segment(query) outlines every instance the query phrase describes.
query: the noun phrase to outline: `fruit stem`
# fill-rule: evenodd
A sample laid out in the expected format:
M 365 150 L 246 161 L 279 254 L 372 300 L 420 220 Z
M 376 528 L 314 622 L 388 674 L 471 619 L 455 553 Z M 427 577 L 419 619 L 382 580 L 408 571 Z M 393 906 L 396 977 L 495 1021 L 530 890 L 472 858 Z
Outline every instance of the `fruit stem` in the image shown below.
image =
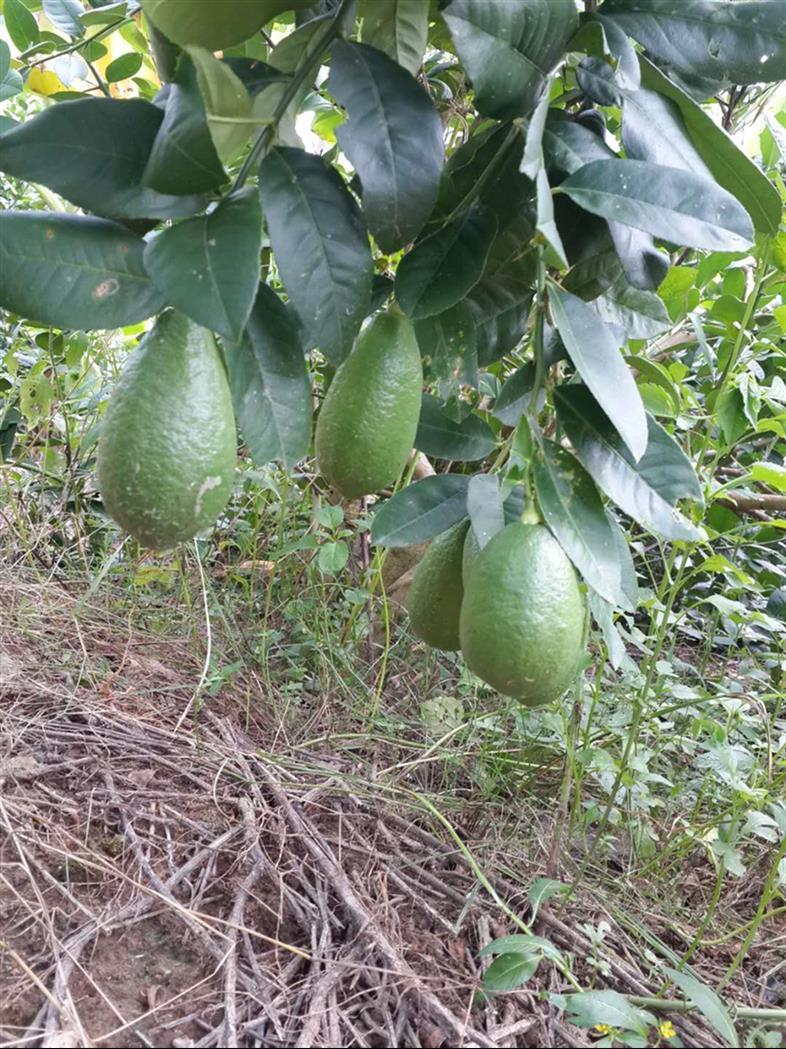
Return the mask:
M 313 47 L 306 51 L 299 65 L 296 69 L 273 114 L 271 121 L 263 127 L 253 144 L 231 188 L 230 195 L 238 191 L 244 185 L 257 162 L 262 159 L 271 144 L 279 123 L 303 84 L 313 73 L 331 42 L 338 36 L 343 17 L 353 0 L 342 0 L 334 16 L 316 35 Z
M 544 351 L 544 329 L 546 306 L 545 284 L 546 280 L 546 270 L 543 245 L 539 244 L 537 248 L 536 295 L 536 300 L 533 335 L 533 347 L 535 366 L 535 375 L 528 408 L 528 414 L 534 435 L 538 432 L 537 426 L 532 426 L 536 419 L 538 398 L 544 383 L 545 374 Z

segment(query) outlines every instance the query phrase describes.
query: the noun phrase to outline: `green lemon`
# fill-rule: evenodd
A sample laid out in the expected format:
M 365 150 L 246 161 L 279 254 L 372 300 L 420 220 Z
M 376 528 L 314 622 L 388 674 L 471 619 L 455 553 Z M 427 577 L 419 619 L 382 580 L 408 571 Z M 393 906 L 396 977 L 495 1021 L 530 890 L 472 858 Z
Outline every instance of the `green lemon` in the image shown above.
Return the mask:
M 98 450 L 98 484 L 106 511 L 143 545 L 163 550 L 190 538 L 211 525 L 224 508 L 232 490 L 236 460 L 236 432 L 230 391 L 224 365 L 212 333 L 172 311 L 163 314 L 132 356 L 121 375 L 104 416 Z
M 469 522 L 463 521 L 436 537 L 430 544 L 415 572 L 408 597 L 407 606 L 413 633 L 432 647 L 449 651 L 460 649 L 459 630 L 459 619 L 463 594 L 462 571 L 462 558 Z
M 275 11 L 275 4 L 271 5 L 271 0 L 142 0 L 142 8 L 145 14 L 167 39 L 183 47 L 194 45 L 217 51 L 243 42 L 256 33 Z
M 361 333 L 349 355 L 339 367 L 326 395 L 317 422 L 315 441 L 318 468 L 323 477 L 347 500 L 376 492 L 394 483 L 403 470 L 414 441 L 420 410 L 423 377 L 420 354 L 411 322 L 401 314 L 382 313 Z
M 499 692 L 516 698 L 529 707 L 542 705 L 560 697 L 574 680 L 584 644 L 585 606 L 574 568 L 545 525 L 513 523 L 496 534 L 476 557 L 466 582 L 460 620 L 461 649 L 470 669 Z

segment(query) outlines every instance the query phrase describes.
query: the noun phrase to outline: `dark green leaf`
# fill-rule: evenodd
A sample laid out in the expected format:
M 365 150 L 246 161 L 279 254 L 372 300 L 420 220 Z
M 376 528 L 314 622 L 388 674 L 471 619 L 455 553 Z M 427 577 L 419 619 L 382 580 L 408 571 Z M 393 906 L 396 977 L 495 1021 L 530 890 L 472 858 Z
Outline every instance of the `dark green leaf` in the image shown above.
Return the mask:
M 57 327 L 90 330 L 115 328 L 136 323 L 159 311 L 166 304 L 145 273 L 143 262 L 144 242 L 125 228 L 109 221 L 90 217 L 49 213 L 7 211 L 0 213 L 0 303 L 7 309 L 33 320 Z
M 468 302 L 464 301 L 442 314 L 415 322 L 414 327 L 421 355 L 429 361 L 431 374 L 439 379 L 450 379 L 477 385 L 477 333 L 472 310 Z
M 744 84 L 786 79 L 786 8 L 777 0 L 746 0 L 742 3 L 719 0 L 605 0 L 601 11 L 655 56 L 670 63 L 680 72 Z
M 497 231 L 497 221 L 495 215 L 483 206 L 476 204 L 442 228 L 417 243 L 411 252 L 404 256 L 397 270 L 395 286 L 396 297 L 405 313 L 416 320 L 442 313 L 462 300 L 481 278 L 491 246 Z
M 601 14 L 595 16 L 603 30 L 609 50 L 616 60 L 617 65 L 615 71 L 617 81 L 623 89 L 636 90 L 640 85 L 640 72 L 637 53 L 626 33 L 610 18 L 605 17 Z
M 141 182 L 147 158 L 162 122 L 161 110 L 144 100 L 119 100 L 104 98 L 86 98 L 58 104 L 44 110 L 0 139 L 0 170 L 20 178 L 45 185 L 78 206 L 110 217 L 127 218 L 166 218 L 191 214 L 205 205 L 203 197 L 164 195 L 145 187 Z
M 428 4 L 420 0 L 364 0 L 360 10 L 362 18 L 362 42 L 375 47 L 387 54 L 415 76 L 420 68 L 427 40 L 429 13 Z
M 86 12 L 81 0 L 41 0 L 44 13 L 55 28 L 72 38 L 80 38 L 84 33 L 84 26 L 80 17 Z
M 690 462 L 676 443 L 654 419 L 648 417 L 648 444 L 646 454 L 636 463 L 609 420 L 586 387 L 575 385 L 564 385 L 555 390 L 555 401 L 560 422 L 571 442 L 578 458 L 602 490 L 626 513 L 644 527 L 671 539 L 694 540 L 700 538 L 700 532 L 673 506 L 677 499 L 685 497 L 698 499 L 702 496 L 699 484 Z
M 669 256 L 655 247 L 653 239 L 649 233 L 615 222 L 608 222 L 609 233 L 628 282 L 635 287 L 644 290 L 657 290 L 666 275 L 669 265 Z
M 458 53 L 473 85 L 475 105 L 481 113 L 503 121 L 528 116 L 538 101 L 548 75 L 560 59 L 577 25 L 577 10 L 573 0 L 531 0 L 527 3 L 512 3 L 507 0 L 454 0 L 442 11 Z
M 24 51 L 29 47 L 39 41 L 40 35 L 36 19 L 21 0 L 4 0 L 3 17 L 8 35 L 19 51 Z
M 296 149 L 282 147 L 271 151 L 260 166 L 260 192 L 269 235 L 284 285 L 307 333 L 334 365 L 339 365 L 349 351 L 370 305 L 373 263 L 367 235 L 356 203 L 337 172 L 320 158 Z
M 391 252 L 412 241 L 428 219 L 437 197 L 443 160 L 442 125 L 429 97 L 414 78 L 396 62 L 377 49 L 366 45 L 339 41 L 333 45 L 331 73 L 328 82 L 329 91 L 348 112 L 348 120 L 337 129 L 338 142 L 357 172 L 362 185 L 363 210 L 367 225 L 384 252 Z
M 372 542 L 380 546 L 397 547 L 411 545 L 425 541 L 446 530 L 467 516 L 466 500 L 469 478 L 463 475 L 444 474 L 426 478 L 407 487 L 388 500 L 375 514 L 371 532 Z
M 524 954 L 511 953 L 498 955 L 483 975 L 483 985 L 485 990 L 492 993 L 512 991 L 526 983 L 534 974 L 540 962 L 540 954 Z
M 606 412 L 636 460 L 640 459 L 647 447 L 647 424 L 643 404 L 634 380 L 618 348 L 618 343 L 604 323 L 600 323 L 594 309 L 577 297 L 553 287 L 550 291 L 549 298 L 555 325 L 576 368 L 599 403 Z
M 601 105 L 608 106 L 619 106 L 621 102 L 621 90 L 614 73 L 610 66 L 604 59 L 590 56 L 581 61 L 576 71 L 577 82 L 586 96 Z
M 636 91 L 626 92 L 624 97 L 622 141 L 627 157 L 651 162 L 668 167 L 679 168 L 712 179 L 711 172 L 689 137 L 681 112 L 674 102 L 660 94 L 645 88 Z
M 179 61 L 176 75 L 170 86 L 163 120 L 152 149 L 143 177 L 143 183 L 163 193 L 186 194 L 214 190 L 224 183 L 227 177 L 213 142 L 199 89 L 196 71 L 193 62 L 184 54 Z
M 118 82 L 131 77 L 135 76 L 140 69 L 143 61 L 142 55 L 137 52 L 129 52 L 112 61 L 106 68 L 105 74 L 105 78 L 109 83 Z
M 501 271 L 488 279 L 484 278 L 473 288 L 466 300 L 472 311 L 476 330 L 478 365 L 485 366 L 498 359 L 517 345 L 525 333 L 534 292 L 529 282 L 524 282 L 515 274 Z
M 571 174 L 593 160 L 613 159 L 615 155 L 608 145 L 594 132 L 580 123 L 565 118 L 561 111 L 549 110 L 543 134 L 543 147 L 546 164 L 550 174 L 558 178 Z
M 608 324 L 621 326 L 626 332 L 628 338 L 639 339 L 648 339 L 666 331 L 672 324 L 662 300 L 653 292 L 636 288 L 629 284 L 624 275 L 620 274 L 601 295 L 594 300 L 593 305 L 602 319 Z
M 665 970 L 673 982 L 678 986 L 697 1009 L 721 1036 L 726 1044 L 734 1049 L 739 1049 L 740 1041 L 727 1007 L 712 988 L 701 982 L 690 974 L 665 965 Z
M 749 213 L 756 229 L 768 235 L 775 235 L 779 227 L 781 212 L 781 200 L 777 190 L 756 164 L 743 153 L 729 135 L 684 91 L 644 57 L 640 56 L 643 84 L 669 98 L 680 109 L 688 134 L 718 183 L 739 200 Z
M 715 183 L 686 171 L 636 160 L 592 161 L 568 177 L 559 187 L 583 208 L 602 217 L 644 230 L 673 243 L 712 250 L 742 250 L 752 244 L 753 230 L 749 215 L 738 201 Z
M 247 187 L 236 195 L 226 198 L 208 215 L 196 216 L 166 229 L 148 242 L 144 257 L 145 266 L 153 281 L 169 303 L 204 327 L 208 328 L 235 342 L 240 340 L 256 296 L 260 277 L 260 258 L 262 223 L 259 195 L 255 187 Z
M 493 474 L 477 474 L 471 477 L 467 493 L 467 509 L 474 535 L 480 549 L 484 548 L 488 542 L 505 524 L 503 502 L 498 477 Z
M 487 423 L 472 413 L 468 415 L 459 423 L 445 410 L 439 399 L 428 394 L 424 394 L 414 447 L 428 455 L 448 460 L 461 461 L 476 461 L 484 458 L 494 450 L 496 443 L 493 433 Z
M 260 60 L 243 57 L 226 57 L 222 60 L 243 84 L 250 95 L 254 96 L 273 83 L 288 83 L 288 77 L 280 70 Z
M 629 338 L 646 339 L 658 334 L 669 328 L 671 323 L 668 313 L 662 300 L 652 292 L 633 287 L 626 279 L 620 259 L 615 251 L 611 250 L 585 258 L 574 266 L 563 282 L 563 287 L 586 301 L 593 300 L 593 307 L 607 324 L 622 326 Z
M 535 377 L 535 369 L 532 363 L 528 362 L 508 377 L 502 387 L 493 409 L 493 415 L 506 425 L 515 427 L 526 410 L 530 400 Z
M 282 302 L 268 285 L 261 285 L 248 324 L 247 333 L 241 344 L 228 347 L 229 377 L 238 424 L 255 462 L 259 464 L 277 460 L 290 469 L 308 454 L 311 432 L 312 400 L 306 362 L 293 320 Z
M 564 448 L 552 441 L 545 441 L 533 460 L 533 473 L 538 502 L 546 522 L 571 560 L 590 586 L 614 605 L 627 605 L 627 600 L 621 586 L 620 571 L 614 538 L 606 516 L 601 498 L 592 480 L 577 460 Z

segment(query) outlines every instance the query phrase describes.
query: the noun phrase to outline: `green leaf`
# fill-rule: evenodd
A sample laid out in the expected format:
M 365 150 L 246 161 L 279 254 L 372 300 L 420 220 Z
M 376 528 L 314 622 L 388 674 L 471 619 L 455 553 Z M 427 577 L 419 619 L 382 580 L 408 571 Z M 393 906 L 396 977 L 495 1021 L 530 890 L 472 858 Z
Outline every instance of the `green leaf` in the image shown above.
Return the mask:
M 628 605 L 622 589 L 614 539 L 598 492 L 592 480 L 571 453 L 552 441 L 545 441 L 533 460 L 533 473 L 538 502 L 547 524 L 568 556 L 590 586 L 608 601 L 616 605 Z
M 372 542 L 380 546 L 395 547 L 411 545 L 425 541 L 446 530 L 467 516 L 466 500 L 469 478 L 459 474 L 443 474 L 426 478 L 407 487 L 388 500 L 375 514 L 371 531 Z
M 738 387 L 728 387 L 722 390 L 715 406 L 715 411 L 720 427 L 722 435 L 728 447 L 733 446 L 748 428 L 748 422 L 745 414 L 743 397 Z
M 580 299 L 553 286 L 548 295 L 556 327 L 577 370 L 620 434 L 636 460 L 640 459 L 647 447 L 647 422 L 639 391 L 618 347 L 618 343 L 606 325 L 599 321 L 594 310 Z
M 185 194 L 214 190 L 224 183 L 227 177 L 213 142 L 199 89 L 195 66 L 186 54 L 180 57 L 175 77 L 170 85 L 162 124 L 156 137 L 143 177 L 144 184 L 164 193 Z
M 655 247 L 653 239 L 648 233 L 616 222 L 608 222 L 609 232 L 615 249 L 628 282 L 635 287 L 644 290 L 657 290 L 667 273 L 669 266 L 669 256 Z
M 0 138 L 0 170 L 20 178 L 45 185 L 78 206 L 109 217 L 126 218 L 167 218 L 191 214 L 204 206 L 204 197 L 165 195 L 145 187 L 142 178 L 146 163 L 163 118 L 157 107 L 143 100 L 119 100 L 104 98 L 85 98 L 62 103 L 49 107 Z
M 342 571 L 348 562 L 349 551 L 345 541 L 332 541 L 324 543 L 320 546 L 317 558 L 318 567 L 323 574 L 330 575 L 335 575 Z
M 587 257 L 574 266 L 563 282 L 563 287 L 586 301 L 592 301 L 593 307 L 606 324 L 622 326 L 629 338 L 646 339 L 661 333 L 671 326 L 671 321 L 663 301 L 655 293 L 632 286 L 626 278 L 617 251 L 611 250 Z
M 601 489 L 626 513 L 645 528 L 670 539 L 693 540 L 700 538 L 700 532 L 673 506 L 678 498 L 701 499 L 701 490 L 691 463 L 673 439 L 654 419 L 648 416 L 648 440 L 646 453 L 637 463 L 588 389 L 578 385 L 562 385 L 555 390 L 555 402 L 560 422 L 572 445 L 576 455 Z
M 491 246 L 497 231 L 497 221 L 495 215 L 482 205 L 476 204 L 442 228 L 416 243 L 413 249 L 403 257 L 396 273 L 395 291 L 397 299 L 405 313 L 416 320 L 442 313 L 462 300 L 481 278 Z
M 505 381 L 496 400 L 491 413 L 505 425 L 510 426 L 516 426 L 529 405 L 535 378 L 535 368 L 533 362 L 528 362 L 509 376 Z
M 150 281 L 143 267 L 144 241 L 120 225 L 92 217 L 41 212 L 0 211 L 0 302 L 5 308 L 32 320 L 57 327 L 86 330 L 109 329 L 134 324 L 158 312 L 164 305 L 164 299 Z
M 318 157 L 296 149 L 280 147 L 269 152 L 260 166 L 260 193 L 269 235 L 281 276 L 292 303 L 308 335 L 334 365 L 338 365 L 349 352 L 370 305 L 373 263 L 367 235 L 357 206 L 337 171 Z
M 502 495 L 498 477 L 494 474 L 476 474 L 470 478 L 467 494 L 467 510 L 470 518 L 472 530 L 477 541 L 479 548 L 483 549 L 492 537 L 505 526 L 505 519 Z
M 512 350 L 521 340 L 526 330 L 534 291 L 528 281 L 523 281 L 515 271 L 503 270 L 488 279 L 484 278 L 473 288 L 466 300 L 472 310 L 477 337 L 478 365 L 485 366 Z
M 649 161 L 668 167 L 679 168 L 711 179 L 711 171 L 689 137 L 681 112 L 674 102 L 654 91 L 643 88 L 624 94 L 622 141 L 627 158 Z
M 530 121 L 520 166 L 520 171 L 536 183 L 536 228 L 545 239 L 552 252 L 556 263 L 562 268 L 567 268 L 568 264 L 565 251 L 555 219 L 552 195 L 544 160 L 542 143 L 548 110 L 550 81 L 547 81 L 543 96 L 536 108 Z
M 366 45 L 339 41 L 334 44 L 328 90 L 347 111 L 348 119 L 336 131 L 339 144 L 357 172 L 362 186 L 362 207 L 367 226 L 384 252 L 391 252 L 412 241 L 425 224 L 437 198 L 444 154 L 441 121 L 428 95 L 407 71 L 381 51 Z
M 527 982 L 534 974 L 540 962 L 540 956 L 536 954 L 523 954 L 512 953 L 499 955 L 491 964 L 484 974 L 483 979 L 484 989 L 488 992 L 493 993 L 513 991 Z
M 671 64 L 681 73 L 742 84 L 786 79 L 786 16 L 782 4 L 768 0 L 749 0 L 741 5 L 725 0 L 605 0 L 602 11 L 624 31 L 638 41 L 656 57 Z
M 294 322 L 285 306 L 269 286 L 262 283 L 248 323 L 247 334 L 241 343 L 228 347 L 229 377 L 238 424 L 255 462 L 260 465 L 277 459 L 290 469 L 308 454 L 311 434 L 312 398 L 306 362 Z
M 373 46 L 387 54 L 415 76 L 420 68 L 427 41 L 429 6 L 421 0 L 363 0 L 360 10 L 362 21 L 361 39 L 363 43 Z
M 442 314 L 415 322 L 414 327 L 421 355 L 430 361 L 431 373 L 437 378 L 468 382 L 472 385 L 477 385 L 477 332 L 470 303 L 464 301 Z
M 550 173 L 558 177 L 568 176 L 593 160 L 613 159 L 616 155 L 602 139 L 590 129 L 575 121 L 567 119 L 561 110 L 549 110 L 543 132 L 542 141 L 545 160 Z
M 11 68 L 11 55 L 9 45 L 4 41 L 0 39 L 0 103 L 21 92 L 24 86 L 21 75 L 15 70 Z M 0 125 L 0 135 L 9 129 Z M 16 122 L 12 120 L 11 127 L 15 126 Z M 12 119 L 4 116 L 4 120 Z
M 775 462 L 762 461 L 752 465 L 750 469 L 751 479 L 764 484 L 780 492 L 786 492 L 786 466 Z
M 128 52 L 115 59 L 107 65 L 105 73 L 105 78 L 108 83 L 114 83 L 127 79 L 136 75 L 141 68 L 143 60 L 142 55 L 136 52 Z
M 527 895 L 531 910 L 530 917 L 530 923 L 534 925 L 540 905 L 557 896 L 565 895 L 570 888 L 567 884 L 551 878 L 539 877 L 533 882 L 528 891 Z
M 458 423 L 445 409 L 439 398 L 424 393 L 414 446 L 427 455 L 453 461 L 476 461 L 484 458 L 492 452 L 496 446 L 494 435 L 487 423 L 472 413 Z
M 671 979 L 680 989 L 732 1049 L 739 1049 L 740 1041 L 728 1010 L 715 991 L 686 972 L 679 971 L 666 965 L 665 970 Z
M 21 53 L 40 40 L 40 34 L 36 19 L 21 0 L 4 0 L 3 15 L 6 30 L 11 40 Z
M 688 133 L 693 143 L 719 184 L 739 200 L 749 213 L 757 230 L 768 235 L 776 234 L 780 224 L 781 203 L 778 191 L 756 164 L 742 152 L 731 137 L 684 91 L 644 57 L 639 55 L 643 84 L 669 98 L 680 110 Z
M 576 6 L 573 0 L 531 0 L 527 3 L 511 3 L 507 0 L 454 0 L 442 12 L 461 60 L 473 85 L 475 106 L 483 114 L 503 121 L 529 116 L 543 91 L 547 76 L 561 58 L 578 22 Z
M 657 1022 L 652 1014 L 631 1004 L 626 997 L 613 990 L 598 990 L 577 993 L 564 996 L 565 1008 L 569 1015 L 570 1022 L 579 1027 L 592 1027 L 603 1024 L 625 1031 L 632 1031 L 646 1038 L 649 1026 L 655 1026 Z
M 250 137 L 253 127 L 251 122 L 252 100 L 244 85 L 227 64 L 219 60 L 210 52 L 202 48 L 192 47 L 186 49 L 195 67 L 199 89 L 203 102 L 208 126 L 217 154 L 222 161 L 227 162 L 234 158 Z
M 55 28 L 72 38 L 78 38 L 84 35 L 84 26 L 81 19 L 85 12 L 85 8 L 80 0 L 41 0 L 44 13 Z
M 256 296 L 260 277 L 260 258 L 262 223 L 259 195 L 255 187 L 247 187 L 236 195 L 225 198 L 207 215 L 196 216 L 169 227 L 148 242 L 144 256 L 145 265 L 150 277 L 169 303 L 198 323 L 232 341 L 240 341 Z
M 533 954 L 557 960 L 562 957 L 558 949 L 546 938 L 532 934 L 520 933 L 497 937 L 478 951 L 478 957 L 482 958 L 492 955 L 513 954 Z M 568 887 L 556 881 L 551 884 L 559 886 L 563 891 Z M 541 878 L 536 880 L 533 887 L 539 882 L 549 882 L 550 879 Z M 532 899 L 532 888 L 527 896 Z
M 749 215 L 737 200 L 716 184 L 686 171 L 636 160 L 592 161 L 568 177 L 559 187 L 584 209 L 605 218 L 644 230 L 672 243 L 711 250 L 740 250 L 750 247 L 753 237 L 753 229 Z

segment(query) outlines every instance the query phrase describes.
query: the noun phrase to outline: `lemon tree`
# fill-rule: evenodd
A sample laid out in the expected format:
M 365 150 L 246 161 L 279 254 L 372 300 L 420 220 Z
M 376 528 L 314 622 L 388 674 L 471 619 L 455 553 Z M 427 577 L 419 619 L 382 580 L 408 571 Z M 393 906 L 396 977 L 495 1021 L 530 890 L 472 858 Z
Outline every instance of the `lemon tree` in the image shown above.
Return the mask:
M 764 300 L 783 312 L 785 116 L 773 110 L 757 165 L 732 132 L 739 114 L 757 117 L 786 77 L 786 11 L 780 0 L 603 0 L 446 0 L 119 0 L 5 0 L 0 42 L 0 174 L 40 188 L 51 210 L 0 212 L 0 307 L 38 328 L 101 330 L 151 323 L 106 412 L 97 469 L 106 510 L 146 545 L 167 546 L 211 526 L 230 496 L 238 424 L 246 456 L 295 470 L 306 459 L 324 493 L 374 500 L 373 540 L 381 549 L 433 541 L 412 586 L 412 622 L 418 634 L 437 647 L 462 648 L 470 667 L 493 687 L 534 705 L 558 698 L 578 673 L 591 614 L 613 659 L 623 659 L 619 630 L 635 613 L 639 598 L 625 528 L 705 560 L 727 514 L 767 513 L 784 492 L 783 370 L 772 340 L 752 343 L 748 323 Z M 747 432 L 773 435 L 766 461 L 746 463 L 733 496 L 721 471 L 724 454 Z M 722 294 L 708 307 L 702 289 L 723 282 Z

